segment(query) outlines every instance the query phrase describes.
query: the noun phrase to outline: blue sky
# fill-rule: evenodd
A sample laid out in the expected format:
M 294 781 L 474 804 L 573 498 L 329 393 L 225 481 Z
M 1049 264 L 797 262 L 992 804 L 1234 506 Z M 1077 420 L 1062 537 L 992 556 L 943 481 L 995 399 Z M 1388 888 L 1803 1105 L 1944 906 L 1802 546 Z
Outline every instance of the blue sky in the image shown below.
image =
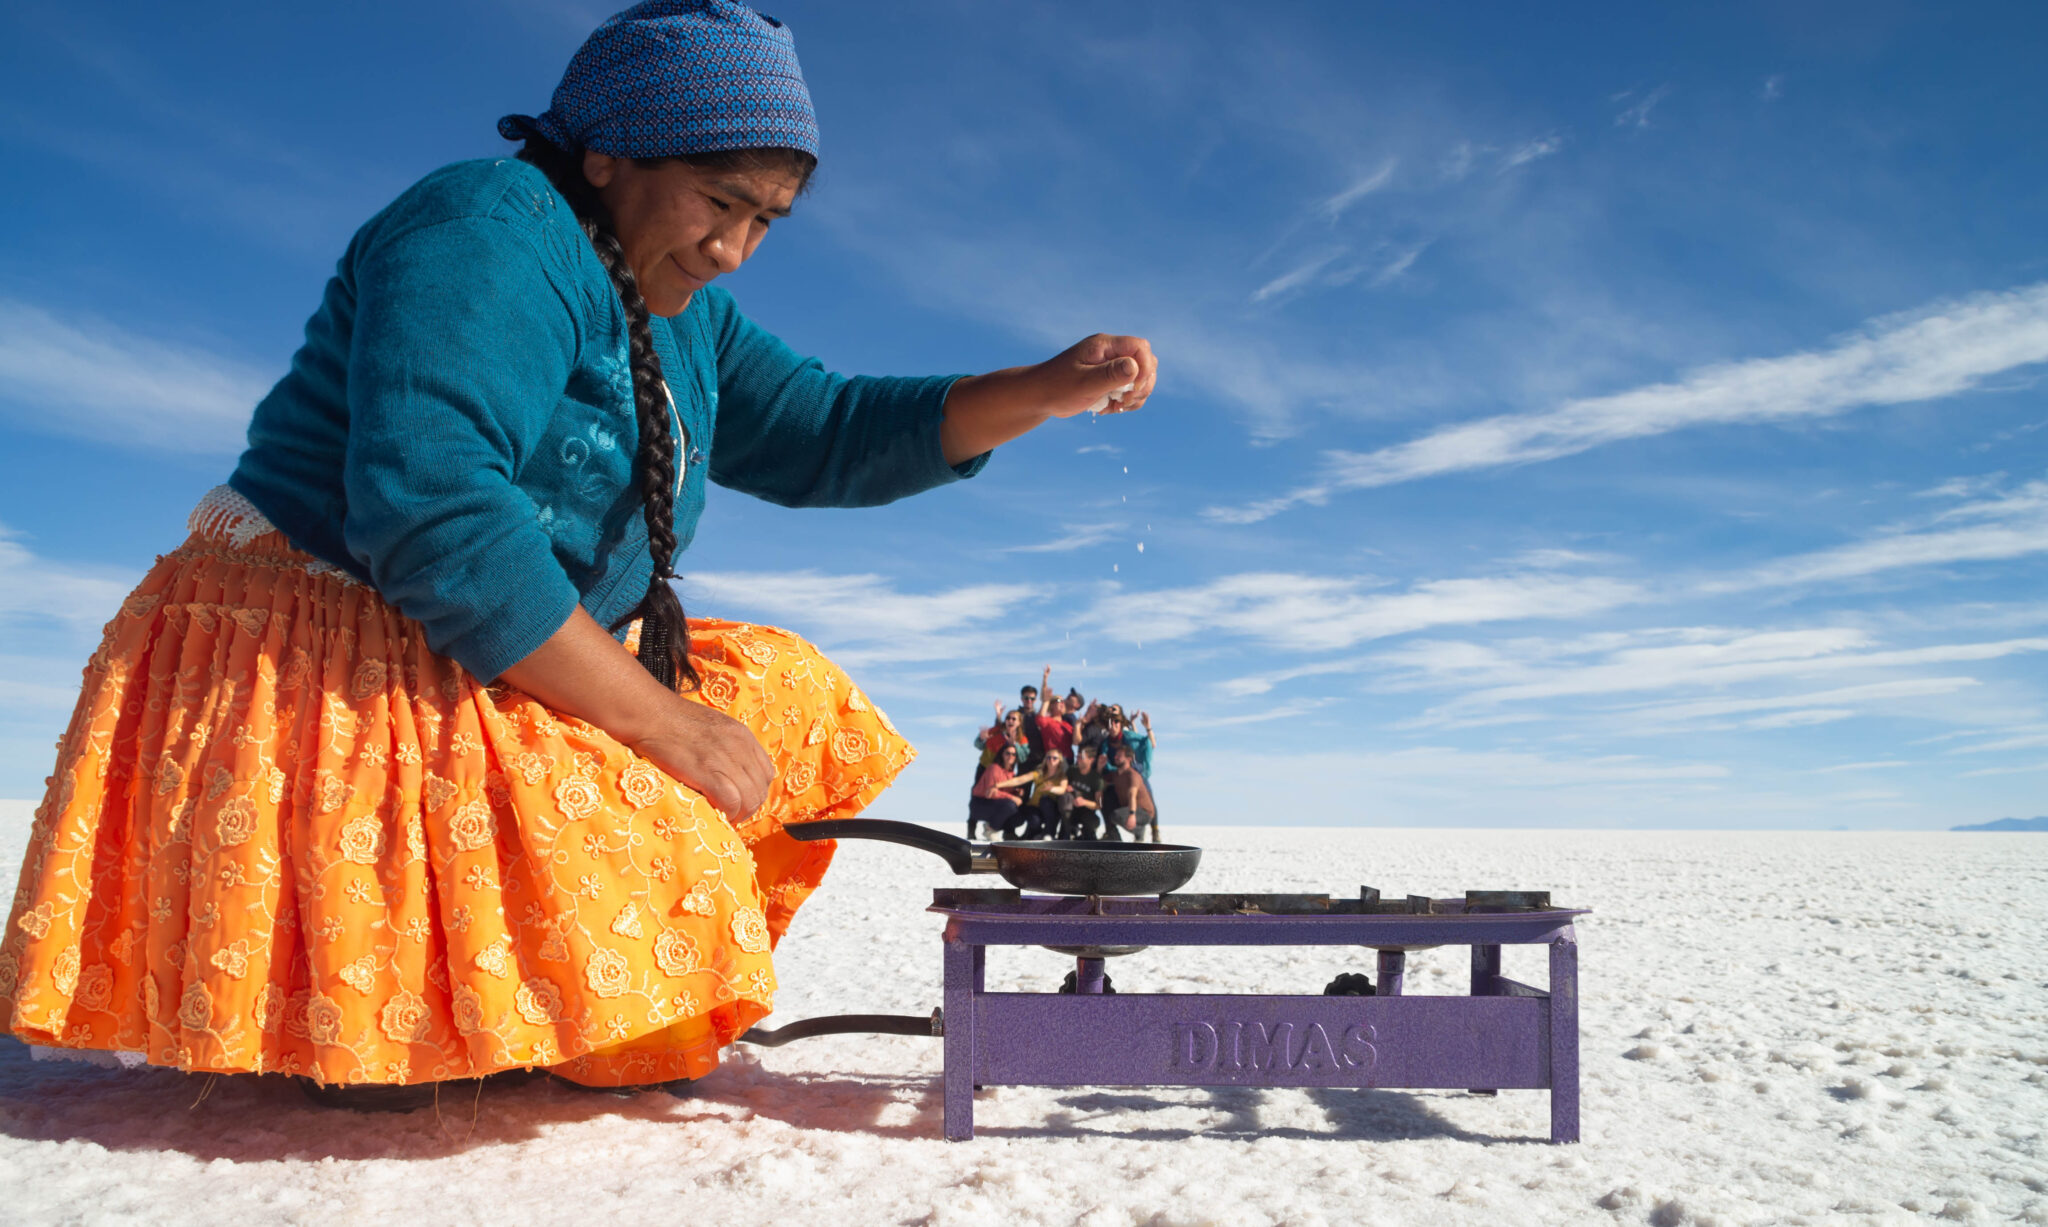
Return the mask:
M 932 3 L 785 4 L 825 131 L 818 188 L 729 284 L 756 320 L 847 373 L 968 371 L 1037 360 L 1096 329 L 1148 334 L 1162 357 L 1160 391 L 1142 415 L 1056 424 L 1003 451 L 977 481 L 876 511 L 793 512 L 716 494 L 684 569 L 691 608 L 786 624 L 824 645 L 877 695 L 924 754 L 878 812 L 951 822 L 963 807 L 973 721 L 1049 662 L 1057 681 L 1150 710 L 1161 735 L 1157 792 L 1172 821 L 1480 825 L 1929 827 L 2041 811 L 2048 777 L 2048 254 L 2044 13 L 2035 5 L 1470 6 Z M 607 9 L 564 1 L 156 6 L 24 0 L 0 11 L 0 150 L 11 169 L 0 205 L 0 797 L 36 796 L 101 621 L 231 464 L 251 404 L 281 371 L 351 231 L 413 180 L 448 160 L 502 154 L 495 117 L 541 108 L 570 52 Z

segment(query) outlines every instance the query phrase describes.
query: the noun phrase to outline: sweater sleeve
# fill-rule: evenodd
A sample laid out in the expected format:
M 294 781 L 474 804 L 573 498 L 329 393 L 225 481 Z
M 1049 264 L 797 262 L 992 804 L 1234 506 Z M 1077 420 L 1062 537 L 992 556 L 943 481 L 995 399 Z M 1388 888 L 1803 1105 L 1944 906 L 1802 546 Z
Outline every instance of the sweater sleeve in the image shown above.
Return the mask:
M 532 500 L 512 480 L 548 424 L 574 363 L 578 339 L 575 313 L 549 278 L 531 241 L 501 220 L 468 218 L 439 223 L 374 245 L 356 258 L 357 307 L 347 378 L 350 424 L 344 467 L 346 545 L 382 596 L 423 625 L 430 647 L 456 660 L 481 680 L 491 680 L 532 651 L 565 623 L 579 599 L 556 557 Z
M 850 507 L 879 505 L 977 474 L 989 459 L 987 452 L 956 466 L 945 463 L 939 436 L 945 399 L 957 376 L 909 377 L 849 377 L 827 372 L 816 359 L 803 357 L 740 313 L 724 290 L 707 288 L 711 332 L 717 351 L 719 402 L 710 461 L 710 477 L 719 484 L 789 507 Z

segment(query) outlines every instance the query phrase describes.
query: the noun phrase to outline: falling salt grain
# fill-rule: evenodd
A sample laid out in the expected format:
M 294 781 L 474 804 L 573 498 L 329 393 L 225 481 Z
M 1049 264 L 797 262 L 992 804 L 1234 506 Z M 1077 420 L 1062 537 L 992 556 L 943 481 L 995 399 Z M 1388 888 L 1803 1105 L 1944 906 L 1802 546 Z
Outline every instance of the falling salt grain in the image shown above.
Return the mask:
M 1113 572 L 1117 572 L 1121 569 L 1118 564 L 1113 564 Z
M 1129 471 L 1127 466 L 1123 466 L 1122 472 L 1127 475 Z
M 1145 549 L 1145 545 L 1143 542 L 1139 542 L 1136 547 L 1138 552 L 1142 553 Z

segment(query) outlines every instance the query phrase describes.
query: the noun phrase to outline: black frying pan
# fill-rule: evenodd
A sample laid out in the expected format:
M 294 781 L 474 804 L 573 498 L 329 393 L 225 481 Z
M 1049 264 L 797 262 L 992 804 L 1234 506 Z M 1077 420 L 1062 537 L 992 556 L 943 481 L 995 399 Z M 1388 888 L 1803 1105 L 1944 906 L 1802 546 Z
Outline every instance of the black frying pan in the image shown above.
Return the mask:
M 1180 888 L 1196 873 L 1202 850 L 1193 846 L 1102 841 L 1018 841 L 976 845 L 960 837 L 908 822 L 859 818 L 787 824 L 783 829 L 797 840 L 865 838 L 898 843 L 935 853 L 946 860 L 956 874 L 997 873 L 1020 889 L 1070 895 L 1137 896 L 1163 894 Z

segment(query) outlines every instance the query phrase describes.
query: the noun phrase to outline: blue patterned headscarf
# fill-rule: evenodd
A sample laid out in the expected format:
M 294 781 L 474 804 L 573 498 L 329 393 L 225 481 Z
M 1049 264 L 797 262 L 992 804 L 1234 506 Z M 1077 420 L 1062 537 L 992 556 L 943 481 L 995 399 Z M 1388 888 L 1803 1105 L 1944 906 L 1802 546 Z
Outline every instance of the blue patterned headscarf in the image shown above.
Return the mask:
M 611 17 L 588 38 L 570 62 L 548 110 L 537 117 L 505 116 L 497 126 L 508 141 L 536 135 L 563 149 L 589 149 L 619 157 L 656 157 L 747 148 L 794 148 L 816 156 L 820 147 L 815 115 L 787 27 L 735 0 L 647 0 Z

